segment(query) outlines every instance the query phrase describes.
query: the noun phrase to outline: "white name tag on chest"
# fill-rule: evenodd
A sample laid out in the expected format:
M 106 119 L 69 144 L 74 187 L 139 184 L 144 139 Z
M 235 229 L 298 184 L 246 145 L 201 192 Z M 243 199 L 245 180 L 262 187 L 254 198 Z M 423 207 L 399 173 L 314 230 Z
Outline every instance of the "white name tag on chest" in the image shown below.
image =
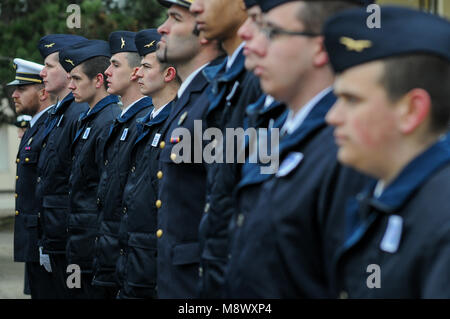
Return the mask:
M 127 136 L 128 130 L 128 128 L 125 128 L 120 139 L 120 141 L 125 141 Z
M 155 135 L 151 145 L 154 147 L 156 147 L 157 146 L 161 136 L 162 135 L 158 133 L 156 134 Z
M 91 129 L 89 126 L 88 129 L 87 127 L 82 137 L 82 139 L 86 140 L 89 136 Z
M 393 215 L 389 217 L 387 228 L 381 243 L 380 248 L 384 251 L 391 253 L 395 253 L 398 249 L 400 243 L 403 225 L 403 218 L 397 215 Z
M 304 157 L 303 153 L 297 152 L 292 152 L 285 158 L 281 164 L 279 169 L 276 175 L 278 177 L 283 177 L 287 175 L 294 169 L 297 167 Z

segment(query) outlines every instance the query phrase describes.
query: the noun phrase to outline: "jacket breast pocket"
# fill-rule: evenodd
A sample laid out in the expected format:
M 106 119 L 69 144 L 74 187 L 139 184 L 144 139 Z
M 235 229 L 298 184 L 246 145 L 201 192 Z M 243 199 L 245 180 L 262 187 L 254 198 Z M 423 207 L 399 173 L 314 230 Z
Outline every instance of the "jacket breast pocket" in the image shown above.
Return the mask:
M 35 151 L 26 151 L 21 155 L 20 160 L 23 165 L 36 165 L 38 161 L 39 155 L 39 153 Z
M 66 233 L 67 223 L 68 209 L 68 205 L 69 201 L 68 196 L 64 195 L 50 195 L 48 196 L 44 196 L 43 201 L 43 212 L 42 216 L 43 220 L 43 229 L 45 234 L 47 238 L 55 239 L 56 238 L 64 237 Z
M 156 239 L 154 235 L 143 233 L 130 233 L 127 250 L 128 250 L 127 269 L 127 280 L 129 285 L 135 287 L 154 287 L 156 284 Z
M 200 250 L 198 241 L 191 243 L 186 243 L 177 245 L 172 248 L 172 265 L 186 265 L 198 263 L 200 262 Z

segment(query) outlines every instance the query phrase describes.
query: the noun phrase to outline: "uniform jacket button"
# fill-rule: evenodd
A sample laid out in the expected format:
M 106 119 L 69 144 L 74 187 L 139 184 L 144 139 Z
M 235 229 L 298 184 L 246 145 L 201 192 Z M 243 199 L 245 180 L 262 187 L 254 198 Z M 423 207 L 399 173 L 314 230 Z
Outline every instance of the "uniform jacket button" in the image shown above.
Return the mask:
M 165 142 L 163 141 L 161 141 L 159 145 L 161 149 L 164 149 L 165 145 Z
M 155 204 L 157 206 L 155 207 L 159 209 L 162 205 L 162 201 L 161 200 L 157 200 Z
M 15 213 L 16 217 L 17 216 L 19 215 L 19 211 L 16 210 Z
M 16 163 L 19 163 L 20 161 L 20 159 L 18 157 L 16 160 Z
M 163 172 L 162 171 L 158 171 L 157 176 L 158 179 L 162 179 L 163 176 Z
M 156 233 L 157 238 L 161 238 L 163 234 L 163 230 L 162 229 L 158 229 Z
M 175 161 L 176 159 L 177 158 L 175 153 L 171 153 L 170 158 L 172 161 Z
M 18 198 L 18 194 L 16 192 L 15 194 L 15 198 Z

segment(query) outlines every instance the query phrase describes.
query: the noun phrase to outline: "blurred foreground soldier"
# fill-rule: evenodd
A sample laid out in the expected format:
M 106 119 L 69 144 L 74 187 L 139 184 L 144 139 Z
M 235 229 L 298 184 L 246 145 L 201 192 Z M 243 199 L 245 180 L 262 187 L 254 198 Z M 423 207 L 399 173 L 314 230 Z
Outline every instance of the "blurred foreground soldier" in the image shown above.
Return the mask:
M 244 24 L 238 29 L 238 34 L 245 43 L 243 53 L 245 56 L 245 66 L 248 71 L 253 71 L 258 62 L 258 60 L 266 54 L 267 45 L 251 46 L 250 44 L 261 31 L 259 27 L 260 27 L 262 19 L 262 12 L 257 0 L 245 0 L 248 18 Z M 285 122 L 279 117 L 286 115 L 286 107 L 284 104 L 274 100 L 274 98 L 263 93 L 256 102 L 248 106 L 246 110 L 246 118 L 244 128 L 245 129 L 249 127 L 260 128 L 268 128 L 269 130 L 274 127 L 276 120 L 280 119 L 279 123 Z M 246 174 L 246 168 L 243 168 L 241 174 Z M 245 164 L 249 164 L 247 157 Z M 241 180 L 245 177 L 241 175 Z
M 274 174 L 256 175 L 250 183 L 242 183 L 237 190 L 238 213 L 232 218 L 230 259 L 227 271 L 227 282 L 228 298 L 325 298 L 329 296 L 326 264 L 328 257 L 323 251 L 331 235 L 322 226 L 330 210 L 343 210 L 347 198 L 359 190 L 364 178 L 354 172 L 344 168 L 336 160 L 336 149 L 331 128 L 325 124 L 325 115 L 337 99 L 332 92 L 333 74 L 320 32 L 324 21 L 336 12 L 355 5 L 347 1 L 258 1 L 264 13 L 260 32 L 248 46 L 255 45 L 266 46 L 256 61 L 254 71 L 260 78 L 263 90 L 288 107 L 289 113 L 281 128 L 281 137 L 278 150 L 280 165 Z
M 233 190 L 240 178 L 241 165 L 238 160 L 242 155 L 242 145 L 238 142 L 228 146 L 227 139 L 227 129 L 236 129 L 244 127 L 244 119 L 247 106 L 255 102 L 262 94 L 259 83 L 259 79 L 251 72 L 245 69 L 245 57 L 243 53 L 244 44 L 237 31 L 245 22 L 247 18 L 246 6 L 243 0 L 195 0 L 189 10 L 195 14 L 200 35 L 211 41 L 217 39 L 227 54 L 227 58 L 219 65 L 205 68 L 204 73 L 210 84 L 208 88 L 208 98 L 210 103 L 206 115 L 206 127 L 215 128 L 222 130 L 223 140 L 215 136 L 215 140 L 223 149 L 223 156 L 218 163 L 208 164 L 208 177 L 207 196 L 203 214 L 199 228 L 200 249 L 201 253 L 200 284 L 200 298 L 219 298 L 224 296 L 224 277 L 225 269 L 228 259 L 228 226 L 235 207 L 232 197 Z
M 78 265 L 81 269 L 81 288 L 73 288 L 70 294 L 76 298 L 105 298 L 112 297 L 110 289 L 92 286 L 94 249 L 96 235 L 98 228 L 97 189 L 100 177 L 100 167 L 106 163 L 101 162 L 104 142 L 111 125 L 120 113 L 119 100 L 117 96 L 108 94 L 106 90 L 106 77 L 104 73 L 110 64 L 110 49 L 107 42 L 99 40 L 89 40 L 65 48 L 60 52 L 59 59 L 61 64 L 70 75 L 70 81 L 69 86 L 77 102 L 86 102 L 91 108 L 80 116 L 76 134 L 71 149 L 73 157 L 71 173 L 69 180 L 69 189 L 70 209 L 68 219 L 66 255 L 68 263 Z
M 334 133 L 338 147 L 338 160 L 376 178 L 348 207 L 346 214 L 348 227 L 346 240 L 340 248 L 333 263 L 333 291 L 342 297 L 359 298 L 450 298 L 450 143 L 448 129 L 450 114 L 448 85 L 450 81 L 450 23 L 442 18 L 423 12 L 397 7 L 381 7 L 382 29 L 366 29 L 367 13 L 363 10 L 350 10 L 330 19 L 325 28 L 325 45 L 330 54 L 332 65 L 337 74 L 335 90 L 339 100 L 327 115 L 327 121 L 336 128 Z
M 155 28 L 140 31 L 136 34 L 135 43 L 140 56 L 142 57 L 141 66 L 136 74 L 142 93 L 152 98 L 154 107 L 145 117 L 138 119 L 137 128 L 137 138 L 133 140 L 130 152 L 130 164 L 128 176 L 124 187 L 123 200 L 121 207 L 121 220 L 119 238 L 120 257 L 117 263 L 117 275 L 120 286 L 118 298 L 156 298 L 157 293 L 156 286 L 156 268 L 157 246 L 156 236 L 157 224 L 157 207 L 148 203 L 155 203 L 158 195 L 158 182 L 163 177 L 159 169 L 159 156 L 161 149 L 157 143 L 165 138 L 161 134 L 162 128 L 172 109 L 172 101 L 175 97 L 180 85 L 175 68 L 167 63 L 160 63 L 156 57 L 157 44 L 161 37 Z
M 97 193 L 97 205 L 99 213 L 99 228 L 95 243 L 95 255 L 93 263 L 94 272 L 93 285 L 103 286 L 106 290 L 110 290 L 110 296 L 116 297 L 118 290 L 118 284 L 115 272 L 117 261 L 119 257 L 118 237 L 122 206 L 122 195 L 130 165 L 129 154 L 137 134 L 136 119 L 141 118 L 148 113 L 152 100 L 141 93 L 137 73 L 140 63 L 140 58 L 135 45 L 135 33 L 127 31 L 117 31 L 110 34 L 109 43 L 111 54 L 110 64 L 105 72 L 108 89 L 108 93 L 120 96 L 123 104 L 120 116 L 115 119 L 107 134 L 101 160 L 101 175 Z
M 159 196 L 154 204 L 158 211 L 158 229 L 156 233 L 158 244 L 157 269 L 157 289 L 159 298 L 193 298 L 197 296 L 199 278 L 198 273 L 200 254 L 198 239 L 198 227 L 205 203 L 206 185 L 206 170 L 203 164 L 194 161 L 193 151 L 172 152 L 173 148 L 180 150 L 180 144 L 193 149 L 195 137 L 201 148 L 201 136 L 194 137 L 194 120 L 201 121 L 208 107 L 208 99 L 204 92 L 208 83 L 202 71 L 209 63 L 219 63 L 216 59 L 221 53 L 216 42 L 210 42 L 198 34 L 194 16 L 188 11 L 191 1 L 175 0 L 158 0 L 163 5 L 168 7 L 168 19 L 157 29 L 162 36 L 157 52 L 158 61 L 174 64 L 183 83 L 177 93 L 177 100 L 172 107 L 172 111 L 165 124 L 162 135 L 166 138 L 157 142 L 162 151 L 160 157 L 161 174 Z M 190 135 L 181 136 L 175 133 L 181 129 Z M 186 160 L 177 157 L 183 153 Z
M 38 241 L 38 214 L 40 206 L 36 199 L 35 191 L 37 176 L 37 164 L 41 150 L 44 127 L 44 123 L 47 118 L 47 112 L 54 102 L 54 98 L 45 90 L 42 79 L 39 74 L 44 66 L 30 61 L 17 58 L 13 60 L 16 70 L 16 79 L 6 85 L 15 87 L 12 95 L 17 113 L 32 116 L 31 121 L 21 121 L 26 130 L 21 140 L 16 160 L 17 166 L 15 202 L 14 247 L 14 262 L 25 262 L 25 270 L 31 294 L 31 298 L 35 299 L 48 298 L 57 298 L 51 278 L 51 266 L 49 262 L 42 263 L 39 252 Z
M 68 193 L 68 184 L 72 159 L 70 150 L 72 142 L 75 136 L 77 122 L 80 114 L 88 109 L 88 105 L 75 102 L 72 94 L 67 87 L 69 82 L 68 75 L 59 62 L 59 51 L 67 45 L 87 40 L 81 36 L 58 34 L 53 34 L 42 37 L 39 42 L 38 47 L 45 65 L 40 74 L 43 79 L 46 91 L 55 96 L 59 102 L 50 109 L 45 125 L 42 148 L 39 159 L 36 192 L 40 207 L 38 215 L 40 235 L 40 244 L 43 248 L 43 252 L 50 255 L 50 259 L 52 271 L 52 279 L 55 283 L 56 298 L 68 298 L 67 291 L 66 276 L 67 264 L 65 254 L 65 250 L 67 235 L 67 218 L 69 204 Z

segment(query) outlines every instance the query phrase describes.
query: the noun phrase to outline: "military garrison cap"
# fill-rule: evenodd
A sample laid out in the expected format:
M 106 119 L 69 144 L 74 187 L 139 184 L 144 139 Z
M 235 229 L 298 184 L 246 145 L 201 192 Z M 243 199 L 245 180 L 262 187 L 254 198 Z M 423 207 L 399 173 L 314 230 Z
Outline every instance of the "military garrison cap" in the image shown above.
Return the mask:
M 144 56 L 157 50 L 157 44 L 160 40 L 162 36 L 158 33 L 156 29 L 146 29 L 139 31 L 136 35 L 135 40 L 135 44 L 137 48 L 139 55 Z
M 257 1 L 261 8 L 262 12 L 267 12 L 276 7 L 283 4 L 294 1 L 299 1 L 297 0 L 257 0 Z M 344 1 L 366 6 L 372 3 L 374 3 L 374 0 L 344 0 Z M 315 1 L 309 0 L 303 0 L 306 2 L 313 2 Z
M 47 35 L 41 38 L 38 44 L 38 48 L 44 60 L 48 55 L 59 51 L 66 46 L 75 44 L 76 43 L 88 40 L 84 37 L 76 35 L 60 34 L 50 34 L 52 35 Z
M 114 31 L 109 36 L 109 43 L 111 55 L 121 52 L 138 52 L 135 44 L 135 39 L 136 33 L 129 31 Z
M 439 56 L 450 62 L 450 22 L 445 19 L 429 13 L 403 7 L 389 6 L 381 6 L 381 28 L 368 28 L 366 24 L 367 16 L 366 10 L 358 8 L 343 11 L 328 20 L 324 27 L 325 45 L 335 72 L 341 72 L 354 66 L 375 60 L 393 56 L 421 53 Z
M 30 122 L 32 118 L 31 116 L 27 115 L 21 115 L 17 116 L 15 121 L 14 124 L 16 127 L 21 128 L 26 128 L 30 127 Z
M 69 72 L 74 68 L 83 62 L 92 58 L 99 56 L 111 57 L 110 49 L 109 45 L 106 41 L 100 40 L 87 40 L 82 42 L 74 44 L 64 48 L 60 51 L 59 58 L 60 63 L 67 72 Z
M 14 67 L 16 71 L 15 80 L 7 84 L 7 86 L 21 85 L 30 84 L 38 84 L 43 83 L 43 79 L 39 75 L 44 66 L 40 64 L 18 58 L 13 59 Z
M 194 0 L 158 0 L 159 3 L 164 6 L 168 8 L 172 5 L 178 5 L 189 9 L 190 5 L 192 4 Z
M 251 8 L 253 6 L 258 5 L 258 1 L 256 0 L 244 0 L 245 4 L 247 9 Z

